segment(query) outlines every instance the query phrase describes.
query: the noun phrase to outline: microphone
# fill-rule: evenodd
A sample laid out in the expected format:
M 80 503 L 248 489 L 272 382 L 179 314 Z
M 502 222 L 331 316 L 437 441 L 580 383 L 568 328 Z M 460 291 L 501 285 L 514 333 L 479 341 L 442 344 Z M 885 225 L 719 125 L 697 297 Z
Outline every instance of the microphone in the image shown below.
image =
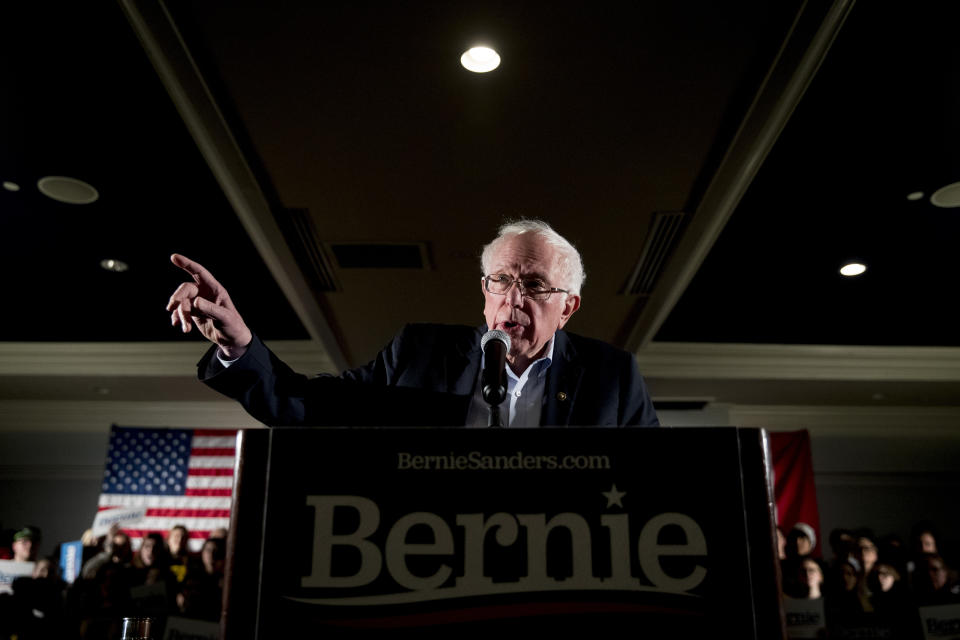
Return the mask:
M 506 356 L 509 352 L 511 343 L 509 335 L 502 330 L 491 330 L 483 335 L 480 343 L 485 359 L 481 380 L 482 398 L 492 407 L 497 406 L 505 400 L 507 392 Z

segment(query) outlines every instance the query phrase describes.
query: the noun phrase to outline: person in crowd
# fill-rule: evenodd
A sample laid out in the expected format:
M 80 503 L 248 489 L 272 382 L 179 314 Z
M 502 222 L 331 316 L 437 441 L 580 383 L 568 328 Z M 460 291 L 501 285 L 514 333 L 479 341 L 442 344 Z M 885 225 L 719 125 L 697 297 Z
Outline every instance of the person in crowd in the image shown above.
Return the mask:
M 102 542 L 102 550 L 84 564 L 81 570 L 81 576 L 86 579 L 94 579 L 101 568 L 108 564 L 115 564 L 121 567 L 129 567 L 133 558 L 133 554 L 129 536 L 114 526 Z
M 915 554 L 933 554 L 938 553 L 938 548 L 937 543 L 938 537 L 936 527 L 930 521 L 922 521 L 914 525 L 911 532 L 912 549 Z
M 12 585 L 11 613 L 16 640 L 42 640 L 65 637 L 67 623 L 65 615 L 64 597 L 66 584 L 60 579 L 56 562 L 48 556 L 37 560 L 31 577 L 17 578 Z
M 938 554 L 938 531 L 931 521 L 920 521 L 912 527 L 910 539 L 910 554 L 907 564 L 908 581 L 913 585 L 917 570 L 921 561 L 925 562 L 926 554 Z M 922 588 L 928 582 L 924 576 L 918 576 Z
M 849 555 L 831 570 L 825 602 L 829 616 L 835 620 L 848 620 L 853 619 L 873 611 L 865 581 L 862 565 L 853 555 Z
M 101 540 L 94 535 L 94 530 L 88 528 L 82 533 L 81 537 L 82 559 L 81 566 L 98 554 L 102 549 Z
M 185 525 L 180 524 L 173 527 L 168 532 L 166 541 L 170 562 L 170 570 L 173 574 L 177 583 L 181 583 L 185 580 L 189 559 L 188 545 L 189 537 L 189 533 Z
M 873 532 L 867 529 L 860 529 L 855 534 L 857 549 L 857 557 L 861 562 L 865 576 L 869 581 L 878 557 L 878 549 Z
M 917 604 L 923 606 L 960 603 L 960 582 L 958 582 L 956 573 L 949 568 L 942 557 L 937 553 L 926 553 L 919 557 L 914 574 L 914 593 Z
M 787 557 L 801 558 L 810 555 L 816 546 L 817 538 L 814 530 L 810 525 L 799 521 L 788 534 L 785 549 L 785 553 Z
M 133 612 L 131 589 L 136 583 L 132 567 L 133 553 L 129 536 L 114 526 L 102 541 L 102 550 L 84 564 L 81 570 L 81 579 L 75 582 L 70 607 L 76 611 L 80 621 L 81 636 L 85 638 L 118 637 L 122 619 Z
M 867 585 L 871 595 L 871 599 L 874 609 L 877 613 L 893 619 L 905 619 L 910 612 L 911 599 L 904 580 L 893 562 L 888 561 L 884 556 L 880 556 L 874 568 L 874 572 L 868 579 Z
M 808 556 L 802 559 L 802 565 L 804 572 L 805 582 L 808 589 L 806 599 L 819 599 L 823 597 L 822 589 L 825 579 L 824 568 L 821 562 L 813 557 Z
M 843 563 L 849 555 L 854 554 L 854 550 L 857 545 L 852 531 L 844 528 L 837 528 L 832 530 L 829 539 L 829 543 L 832 555 L 831 562 L 831 567 L 836 567 Z
M 820 561 L 810 556 L 788 557 L 781 563 L 781 572 L 783 583 L 783 592 L 786 597 L 796 599 L 818 599 L 823 597 L 823 587 L 825 578 L 824 567 Z
M 894 564 L 881 560 L 875 566 L 876 570 L 873 577 L 873 582 L 867 582 L 871 592 L 875 594 L 894 592 L 896 587 L 902 587 L 901 576 Z
M 201 561 L 199 568 L 189 571 L 181 591 L 177 596 L 177 605 L 184 616 L 214 621 L 219 620 L 221 615 L 226 551 L 225 541 L 221 538 L 208 538 L 204 543 L 200 553 Z
M 11 548 L 13 555 L 12 560 L 19 562 L 32 562 L 36 560 L 38 552 L 40 540 L 40 531 L 35 527 L 28 526 L 18 531 L 13 535 Z
M 167 549 L 161 534 L 156 532 L 151 532 L 144 536 L 133 562 L 136 573 L 133 582 L 141 584 L 153 584 L 166 579 L 169 572 L 170 561 Z
M 881 537 L 878 542 L 878 554 L 879 558 L 884 560 L 884 563 L 894 568 L 899 575 L 901 579 L 905 580 L 907 576 L 907 549 L 905 544 L 901 537 L 895 534 L 888 534 Z M 906 587 L 906 582 L 901 586 Z

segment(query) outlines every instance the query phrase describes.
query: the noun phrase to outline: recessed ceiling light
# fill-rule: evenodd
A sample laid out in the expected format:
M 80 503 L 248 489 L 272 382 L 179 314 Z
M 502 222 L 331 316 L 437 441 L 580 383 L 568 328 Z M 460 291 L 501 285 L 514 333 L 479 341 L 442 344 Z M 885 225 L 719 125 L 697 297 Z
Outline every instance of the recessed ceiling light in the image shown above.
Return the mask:
M 858 263 L 849 263 L 840 268 L 840 273 L 845 276 L 850 277 L 860 275 L 866 271 L 866 266 L 862 264 Z
M 906 196 L 907 200 L 912 201 L 916 201 L 921 200 L 924 196 L 924 192 L 920 191 L 912 192 Z
M 491 48 L 480 46 L 470 49 L 463 53 L 460 60 L 462 64 L 467 70 L 478 73 L 485 73 L 496 69 L 499 65 L 501 60 L 499 54 Z
M 960 181 L 947 185 L 939 189 L 931 195 L 930 200 L 933 205 L 944 208 L 951 208 L 960 207 Z
M 2 184 L 3 188 L 11 192 L 15 192 L 20 190 L 20 186 L 16 183 L 8 181 L 4 181 Z
M 37 186 L 41 193 L 54 200 L 70 204 L 89 204 L 95 202 L 99 197 L 98 191 L 91 185 L 78 179 L 61 176 L 47 176 L 38 181 Z
M 110 271 L 119 273 L 127 271 L 129 267 L 125 262 L 114 259 L 105 259 L 100 262 L 100 266 L 104 269 Z

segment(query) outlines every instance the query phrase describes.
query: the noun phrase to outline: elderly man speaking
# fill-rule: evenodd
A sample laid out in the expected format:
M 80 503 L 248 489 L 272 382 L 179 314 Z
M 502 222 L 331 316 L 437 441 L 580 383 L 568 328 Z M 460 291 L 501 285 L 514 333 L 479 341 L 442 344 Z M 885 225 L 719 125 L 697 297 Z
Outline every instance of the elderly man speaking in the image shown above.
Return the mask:
M 271 426 L 318 425 L 425 425 L 481 427 L 493 423 L 512 428 L 547 426 L 657 426 L 657 417 L 632 355 L 601 342 L 565 332 L 563 328 L 580 306 L 580 291 L 585 275 L 578 250 L 543 221 L 523 220 L 502 225 L 496 238 L 483 249 L 482 260 L 485 327 L 418 324 L 406 326 L 368 365 L 341 373 L 308 378 L 290 370 L 247 327 L 224 288 L 203 266 L 175 253 L 170 259 L 194 278 L 177 288 L 167 304 L 173 326 L 179 323 L 186 334 L 195 326 L 214 345 L 198 365 L 201 381 L 240 402 L 252 416 Z M 500 397 L 492 401 L 483 388 L 491 368 L 481 343 L 502 343 L 506 363 Z

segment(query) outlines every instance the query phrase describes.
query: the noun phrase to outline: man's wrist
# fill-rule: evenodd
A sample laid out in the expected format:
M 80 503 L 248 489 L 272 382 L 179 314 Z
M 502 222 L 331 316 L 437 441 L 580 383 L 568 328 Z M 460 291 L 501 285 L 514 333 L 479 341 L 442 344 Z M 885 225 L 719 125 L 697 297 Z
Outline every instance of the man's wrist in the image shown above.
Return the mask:
M 218 347 L 221 360 L 235 361 L 244 355 L 248 349 L 250 344 L 252 341 L 252 333 L 243 345 L 225 346 L 221 345 Z

